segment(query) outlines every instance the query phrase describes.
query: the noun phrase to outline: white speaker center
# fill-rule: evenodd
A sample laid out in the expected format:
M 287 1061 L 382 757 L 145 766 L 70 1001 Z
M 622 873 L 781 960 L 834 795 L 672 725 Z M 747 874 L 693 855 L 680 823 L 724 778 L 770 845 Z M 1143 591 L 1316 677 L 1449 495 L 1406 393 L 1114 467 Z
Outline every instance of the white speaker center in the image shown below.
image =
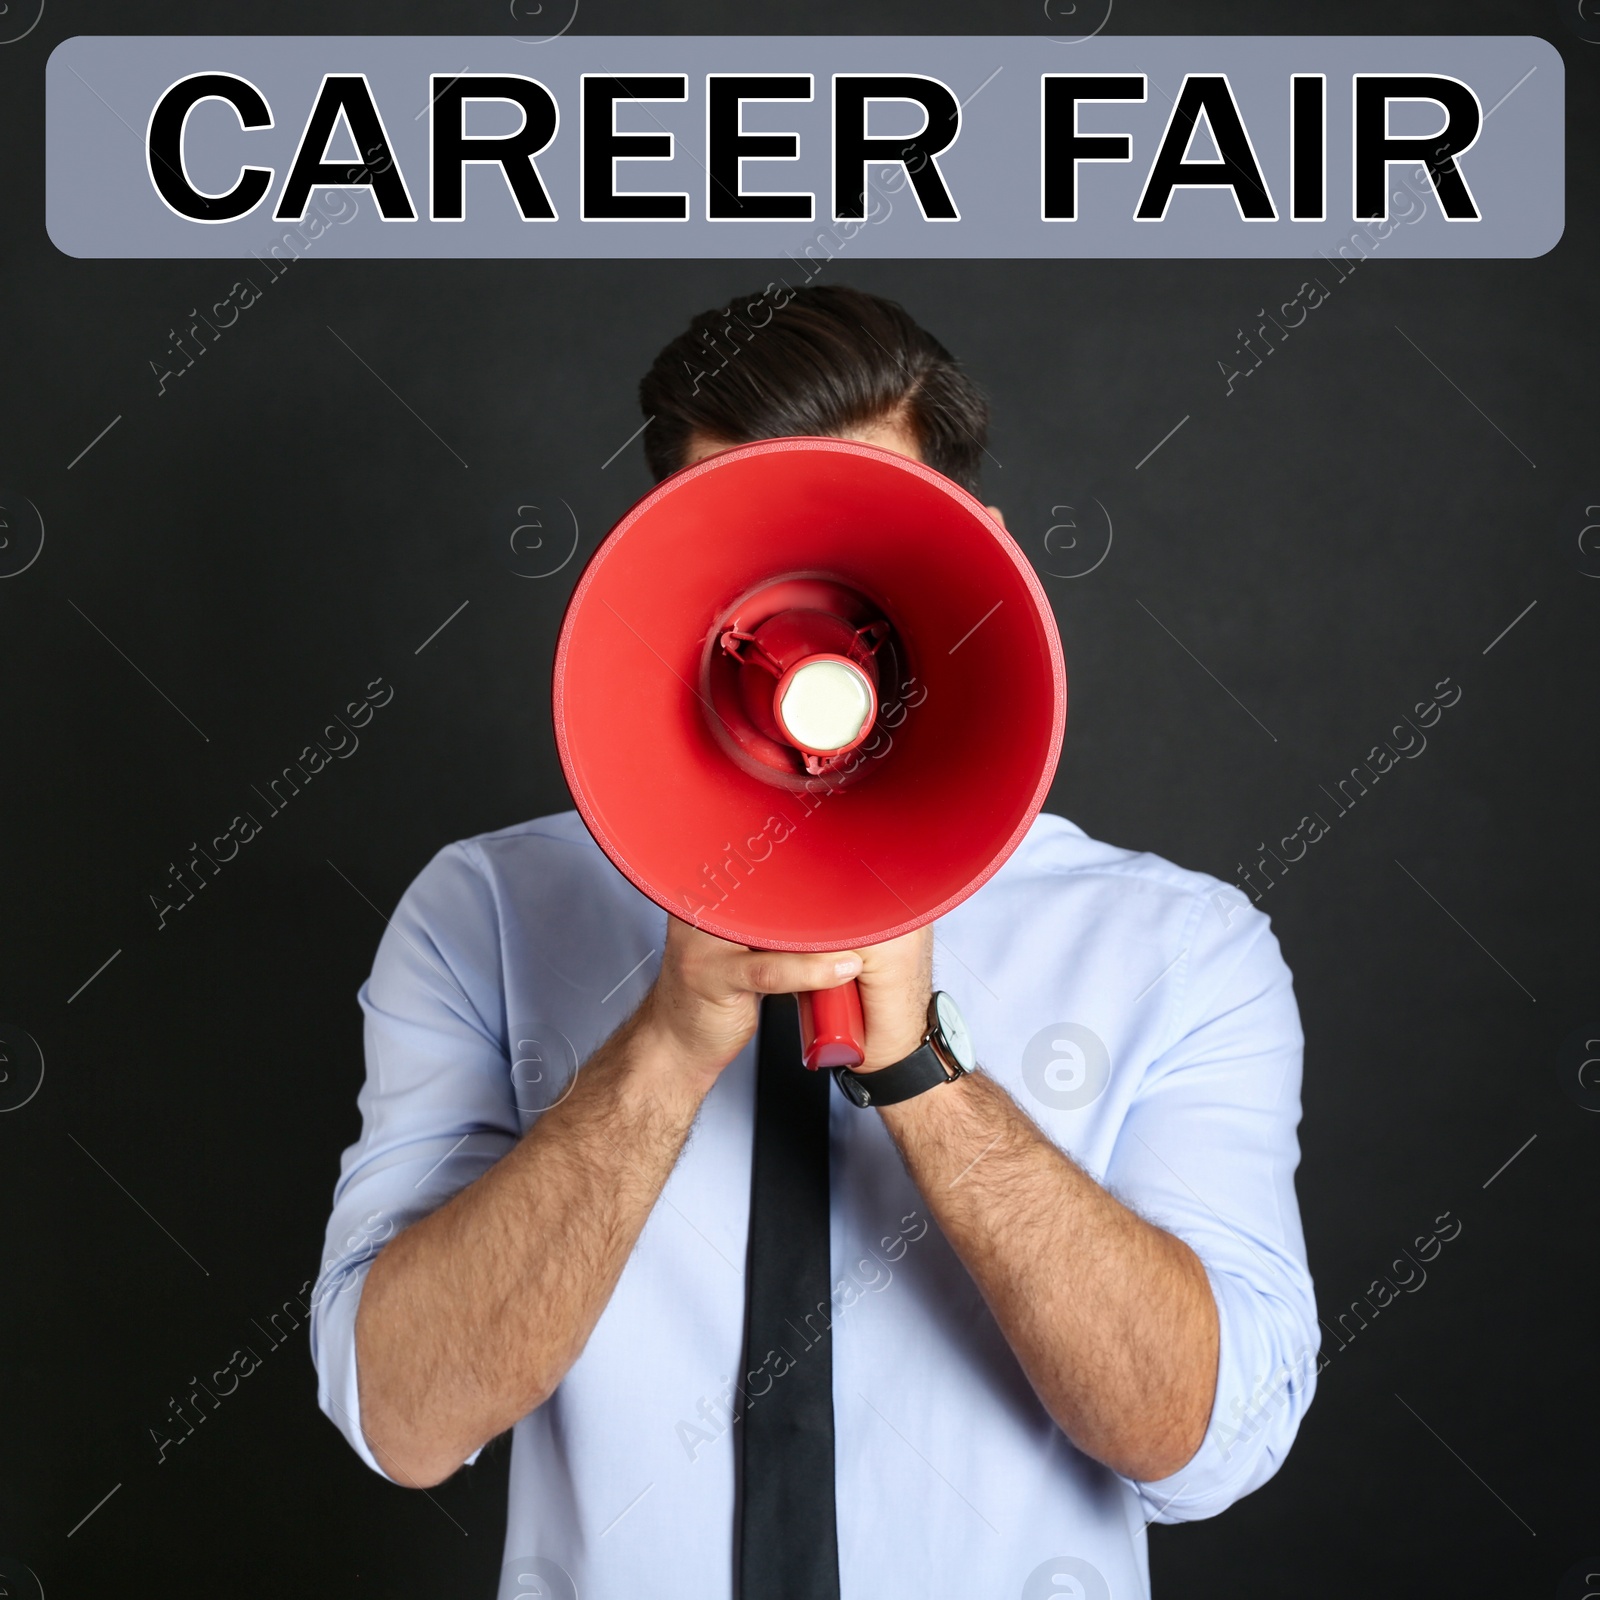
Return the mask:
M 869 681 L 859 669 L 839 659 L 822 659 L 800 665 L 790 676 L 777 711 L 782 725 L 799 747 L 821 753 L 842 750 L 858 739 L 873 713 L 873 694 Z

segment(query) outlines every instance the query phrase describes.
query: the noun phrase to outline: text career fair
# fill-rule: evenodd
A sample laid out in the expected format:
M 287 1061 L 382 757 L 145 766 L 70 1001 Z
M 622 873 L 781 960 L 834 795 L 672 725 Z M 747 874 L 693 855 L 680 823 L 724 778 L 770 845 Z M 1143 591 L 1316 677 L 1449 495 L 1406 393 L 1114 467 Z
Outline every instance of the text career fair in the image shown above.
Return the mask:
M 1293 221 L 1322 221 L 1328 216 L 1328 77 L 1320 73 L 1290 73 L 1285 86 L 1285 113 L 1269 131 L 1289 148 L 1287 194 L 1273 195 L 1226 73 L 1189 73 L 1184 79 L 1133 212 L 1139 222 L 1160 223 L 1176 189 L 1225 190 L 1242 221 L 1276 222 L 1282 202 Z M 465 72 L 430 75 L 427 215 L 430 222 L 465 221 L 467 166 L 498 166 L 523 221 L 558 221 L 538 162 L 556 159 L 561 119 L 556 99 L 541 81 L 518 74 Z M 838 221 L 865 217 L 868 166 L 903 167 L 925 222 L 960 222 L 960 205 L 938 159 L 957 143 L 965 113 L 952 88 L 936 77 L 919 74 L 837 73 L 831 78 L 831 216 Z M 1485 114 L 1472 86 L 1448 74 L 1357 72 L 1351 75 L 1351 208 L 1354 221 L 1388 216 L 1388 166 L 1401 162 L 1425 168 L 1446 220 L 1474 223 L 1481 215 L 1457 161 L 1476 142 Z M 798 132 L 745 132 L 744 107 L 750 103 L 812 102 L 817 91 L 814 74 L 709 73 L 704 79 L 704 157 L 677 163 L 677 171 L 704 173 L 703 214 L 708 222 L 815 220 L 816 191 L 750 189 L 763 164 L 769 181 L 792 182 L 803 155 Z M 367 188 L 384 223 L 415 223 L 420 173 L 402 171 L 366 73 L 327 73 L 312 102 L 272 212 L 276 221 L 300 221 L 317 187 Z M 669 74 L 580 74 L 577 156 L 580 221 L 681 222 L 691 217 L 690 193 L 619 189 L 618 162 L 675 163 L 679 154 L 672 132 L 618 131 L 618 103 L 687 102 L 691 78 Z M 210 71 L 186 75 L 160 93 L 146 127 L 146 166 L 156 191 L 170 212 L 200 225 L 233 222 L 262 206 L 277 179 L 271 166 L 243 164 L 226 192 L 205 192 L 191 179 L 186 141 L 194 111 L 208 100 L 226 102 L 245 132 L 274 128 L 274 111 L 257 85 L 232 72 Z M 1130 134 L 1081 130 L 1079 108 L 1148 100 L 1146 73 L 1044 74 L 1039 79 L 1037 206 L 1044 222 L 1078 219 L 1080 167 L 1134 160 Z M 1435 106 L 1444 123 L 1425 137 L 1390 133 L 1390 105 L 1418 101 Z M 502 102 L 521 115 L 516 131 L 492 136 L 465 132 L 472 102 Z M 908 102 L 923 124 L 914 135 L 876 136 L 867 131 L 873 105 Z M 1188 158 L 1203 122 L 1217 158 Z M 357 160 L 327 158 L 334 137 L 344 149 L 352 138 Z M 1016 162 L 1033 161 L 1034 151 L 1016 151 Z

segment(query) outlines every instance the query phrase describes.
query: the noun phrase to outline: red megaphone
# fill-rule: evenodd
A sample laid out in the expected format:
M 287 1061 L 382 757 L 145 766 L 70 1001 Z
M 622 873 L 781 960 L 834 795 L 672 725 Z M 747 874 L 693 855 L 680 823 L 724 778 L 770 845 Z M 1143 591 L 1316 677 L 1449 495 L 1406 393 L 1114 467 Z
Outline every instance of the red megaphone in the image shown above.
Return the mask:
M 564 772 L 585 825 L 619 870 L 663 909 L 718 937 L 752 947 L 800 952 L 857 948 L 900 936 L 948 912 L 988 880 L 1017 846 L 1043 803 L 1057 763 L 1066 714 L 1066 679 L 1059 637 L 1043 588 L 1017 546 L 976 499 L 935 470 L 886 449 L 832 438 L 782 438 L 734 448 L 673 474 L 629 509 L 585 566 L 567 607 L 554 661 L 553 724 Z M 859 1065 L 865 1028 L 855 982 L 799 999 L 806 1066 Z

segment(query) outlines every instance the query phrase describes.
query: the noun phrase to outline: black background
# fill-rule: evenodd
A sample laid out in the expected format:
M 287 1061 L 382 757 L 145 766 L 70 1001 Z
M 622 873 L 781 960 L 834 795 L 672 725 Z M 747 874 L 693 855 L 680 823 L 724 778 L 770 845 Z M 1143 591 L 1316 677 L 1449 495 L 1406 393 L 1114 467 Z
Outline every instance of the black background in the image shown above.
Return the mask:
M 546 690 L 556 624 L 579 562 L 648 479 L 636 443 L 600 466 L 637 426 L 636 378 L 690 313 L 777 277 L 780 263 L 299 263 L 164 397 L 148 371 L 188 308 L 227 293 L 231 264 L 67 260 L 43 232 L 43 62 L 69 33 L 519 33 L 500 0 L 453 5 L 294 2 L 259 10 L 52 3 L 35 32 L 0 51 L 0 489 L 37 504 L 48 532 L 40 560 L 0 586 L 3 739 L 0 1017 L 43 1046 L 43 1087 L 0 1121 L 4 1235 L 0 1554 L 35 1570 L 47 1593 L 491 1595 L 502 1552 L 504 1448 L 424 1499 L 379 1481 L 317 1412 L 303 1326 L 163 1465 L 149 1436 L 188 1377 L 214 1369 L 317 1270 L 326 1211 L 362 1073 L 356 993 L 394 900 L 441 843 L 569 805 L 553 749 Z M 1041 569 L 1050 526 L 1111 515 L 1115 545 L 1093 574 L 1049 581 L 1073 682 L 1066 752 L 1050 804 L 1096 835 L 1228 877 L 1256 843 L 1290 831 L 1330 784 L 1447 674 L 1464 690 L 1420 757 L 1383 780 L 1269 896 L 1308 1034 L 1300 1196 L 1322 1316 L 1329 1322 L 1446 1210 L 1464 1224 L 1420 1287 L 1335 1351 L 1292 1455 L 1272 1483 L 1212 1523 L 1151 1531 L 1155 1590 L 1163 1595 L 1556 1594 L 1573 1563 L 1600 1555 L 1593 1281 L 1599 1122 L 1560 1083 L 1562 1039 L 1595 1025 L 1596 556 L 1579 543 L 1600 479 L 1595 453 L 1596 114 L 1600 56 L 1551 4 L 1119 3 L 1111 32 L 1543 33 L 1567 60 L 1568 223 L 1560 245 L 1536 261 L 1367 263 L 1344 283 L 1234 395 L 1217 373 L 1258 308 L 1290 299 L 1311 269 L 1296 262 L 837 263 L 826 275 L 899 298 L 961 355 L 995 401 L 987 491 Z M 1057 32 L 1031 3 L 677 7 L 585 0 L 581 32 Z M 396 688 L 352 756 L 316 779 L 162 932 L 146 905 L 181 850 L 223 828 L 259 785 L 380 674 Z M 577 560 L 542 582 L 512 571 L 516 506 L 567 502 L 582 529 Z M 1399 325 L 1509 437 L 1503 436 L 1396 330 Z M 1136 473 L 1134 464 L 1184 415 L 1191 419 Z

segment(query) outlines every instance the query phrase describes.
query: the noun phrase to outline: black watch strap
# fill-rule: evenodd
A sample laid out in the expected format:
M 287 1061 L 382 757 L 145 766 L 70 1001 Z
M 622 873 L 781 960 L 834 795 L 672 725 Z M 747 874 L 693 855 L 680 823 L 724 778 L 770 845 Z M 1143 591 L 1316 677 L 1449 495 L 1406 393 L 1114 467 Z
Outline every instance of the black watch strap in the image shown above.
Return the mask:
M 925 1043 L 914 1052 L 891 1066 L 866 1074 L 859 1074 L 845 1067 L 833 1068 L 835 1079 L 846 1098 L 859 1108 L 900 1103 L 941 1084 L 950 1082 L 963 1075 L 961 1069 L 950 1070 L 930 1043 Z

